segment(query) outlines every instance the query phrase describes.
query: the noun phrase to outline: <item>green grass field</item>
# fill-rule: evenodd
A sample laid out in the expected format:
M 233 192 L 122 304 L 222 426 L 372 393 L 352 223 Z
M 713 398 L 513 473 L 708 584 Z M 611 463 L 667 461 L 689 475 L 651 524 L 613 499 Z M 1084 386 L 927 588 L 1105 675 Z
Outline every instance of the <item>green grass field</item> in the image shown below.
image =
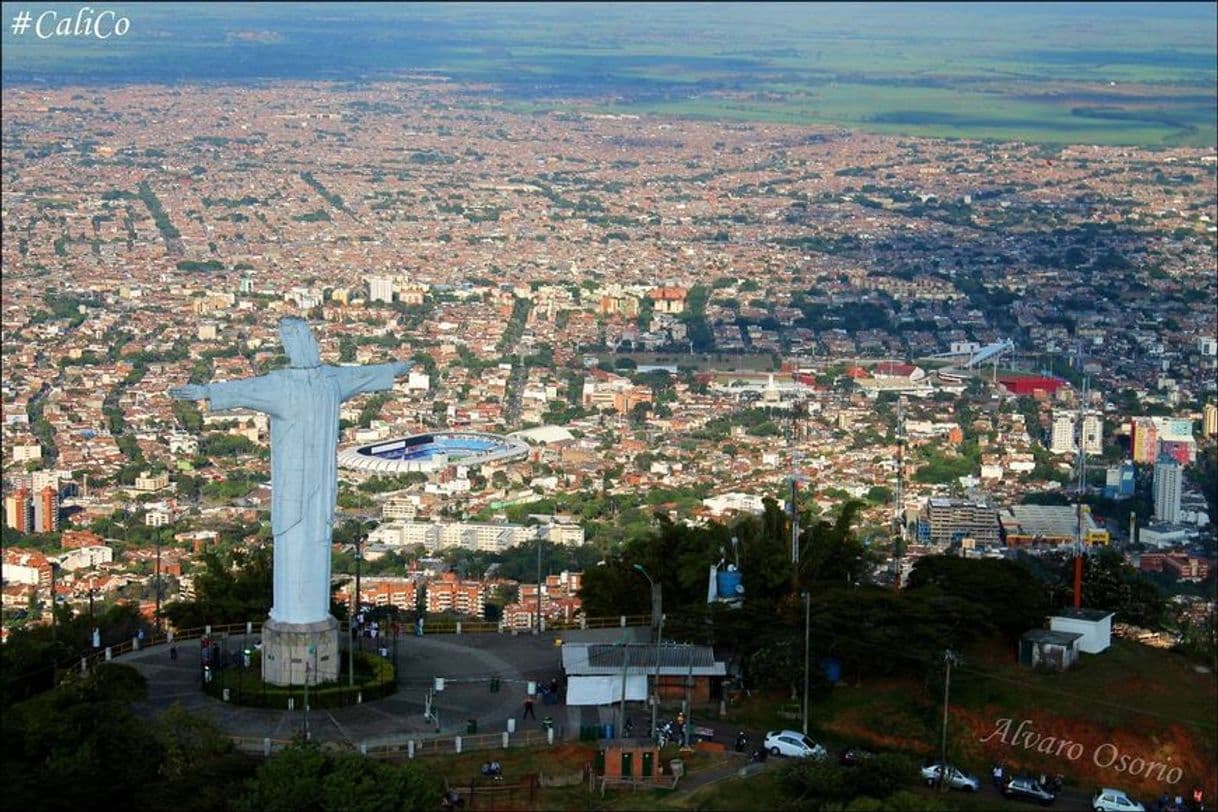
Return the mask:
M 131 32 L 121 40 L 43 39 L 3 30 L 4 82 L 96 83 L 320 79 L 368 81 L 423 70 L 494 85 L 488 101 L 531 109 L 563 107 L 698 118 L 845 127 L 870 132 L 1033 142 L 1213 146 L 1218 139 L 1218 59 L 1213 34 L 1217 20 L 1213 4 L 838 4 L 458 5 L 303 5 L 286 15 L 274 4 L 183 6 L 160 4 L 112 7 L 131 19 Z M 6 21 L 20 8 L 4 3 Z

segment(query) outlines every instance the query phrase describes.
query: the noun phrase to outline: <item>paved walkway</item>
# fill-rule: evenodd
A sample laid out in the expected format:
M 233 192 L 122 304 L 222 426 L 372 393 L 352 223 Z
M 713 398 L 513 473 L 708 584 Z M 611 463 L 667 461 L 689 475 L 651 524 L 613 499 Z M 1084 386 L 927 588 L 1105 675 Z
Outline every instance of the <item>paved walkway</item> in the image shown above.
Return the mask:
M 402 742 L 409 738 L 465 734 L 468 719 L 476 719 L 479 733 L 505 731 L 508 717 L 517 717 L 517 730 L 539 729 L 546 714 L 554 718 L 557 736 L 572 730 L 577 737 L 583 709 L 535 703 L 536 720 L 520 720 L 528 680 L 546 681 L 561 676 L 560 650 L 553 635 L 436 635 L 398 638 L 396 650 L 399 691 L 390 697 L 347 707 L 312 710 L 308 716 L 313 739 L 372 745 Z M 210 717 L 231 736 L 285 740 L 304 730 L 304 712 L 300 701 L 295 710 L 240 707 L 205 695 L 200 688 L 199 642 L 185 641 L 178 644 L 178 659 L 171 660 L 168 645 L 159 645 L 125 655 L 116 661 L 136 667 L 149 681 L 149 697 L 136 709 L 150 715 L 179 702 L 187 710 Z M 435 701 L 441 729 L 423 718 L 426 693 L 438 675 L 446 679 L 445 689 Z M 491 694 L 488 682 L 493 675 L 501 680 L 501 691 Z M 236 635 L 230 644 L 242 644 Z

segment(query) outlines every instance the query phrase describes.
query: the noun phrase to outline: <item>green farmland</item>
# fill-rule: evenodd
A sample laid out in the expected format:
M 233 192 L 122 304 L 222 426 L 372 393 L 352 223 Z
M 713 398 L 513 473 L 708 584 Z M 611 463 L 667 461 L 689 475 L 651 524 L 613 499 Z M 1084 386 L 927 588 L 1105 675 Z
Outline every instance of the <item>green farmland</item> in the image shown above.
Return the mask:
M 469 103 L 529 110 L 565 109 L 848 128 L 868 132 L 1057 143 L 1214 146 L 1216 139 L 1218 72 L 1214 33 L 1218 20 L 1213 3 L 911 4 L 812 4 L 777 4 L 301 5 L 286 15 L 278 4 L 184 6 L 159 4 L 112 7 L 131 19 L 131 32 L 120 40 L 42 39 L 4 29 L 3 52 L 4 87 L 33 83 L 101 85 L 132 82 L 415 81 L 420 72 L 481 85 Z M 7 20 L 19 10 L 15 4 L 3 4 Z

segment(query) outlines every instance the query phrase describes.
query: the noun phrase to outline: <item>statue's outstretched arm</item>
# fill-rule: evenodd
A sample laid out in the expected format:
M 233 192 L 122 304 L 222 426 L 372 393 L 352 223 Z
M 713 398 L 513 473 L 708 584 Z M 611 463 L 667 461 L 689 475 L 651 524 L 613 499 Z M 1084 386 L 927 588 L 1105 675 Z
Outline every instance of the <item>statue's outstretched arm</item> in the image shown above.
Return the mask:
M 172 399 L 196 401 L 210 398 L 208 384 L 188 384 L 180 387 L 171 388 L 168 393 Z
M 385 390 L 391 388 L 396 377 L 409 371 L 413 366 L 413 362 L 400 361 L 383 364 L 349 367 L 329 367 L 340 386 L 341 397 L 344 401 L 359 393 Z
M 249 408 L 278 417 L 285 403 L 290 402 L 290 392 L 282 383 L 269 376 L 198 385 L 190 384 L 170 390 L 170 396 L 176 399 L 195 400 L 208 399 L 211 409 L 217 411 L 238 407 Z

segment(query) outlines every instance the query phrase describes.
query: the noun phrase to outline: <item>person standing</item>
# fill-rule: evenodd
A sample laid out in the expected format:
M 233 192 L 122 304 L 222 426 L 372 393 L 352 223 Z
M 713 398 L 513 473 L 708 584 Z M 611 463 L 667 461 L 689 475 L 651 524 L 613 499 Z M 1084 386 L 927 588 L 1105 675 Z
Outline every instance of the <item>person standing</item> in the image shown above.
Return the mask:
M 1003 782 L 1004 770 L 1002 762 L 997 762 L 993 768 L 992 773 L 994 786 L 1001 791 L 1003 788 Z
M 529 696 L 524 699 L 524 712 L 522 718 L 531 718 L 536 719 L 534 712 L 534 702 L 533 697 Z

